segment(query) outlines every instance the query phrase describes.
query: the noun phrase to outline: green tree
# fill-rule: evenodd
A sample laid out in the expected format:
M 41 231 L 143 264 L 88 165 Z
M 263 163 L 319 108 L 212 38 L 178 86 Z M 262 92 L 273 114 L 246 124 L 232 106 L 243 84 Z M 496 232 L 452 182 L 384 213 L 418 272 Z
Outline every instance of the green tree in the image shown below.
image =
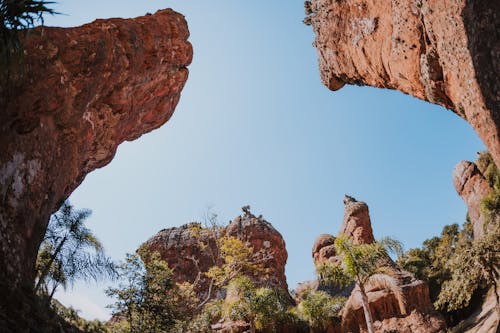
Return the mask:
M 450 278 L 444 281 L 438 297 L 434 304 L 438 309 L 450 312 L 462 309 L 468 306 L 473 295 L 479 290 L 487 288 L 492 285 L 496 296 L 497 306 L 499 303 L 499 296 L 497 293 L 497 282 L 500 277 L 500 226 L 496 225 L 495 227 L 482 237 L 469 242 L 461 243 L 453 254 L 447 261 L 445 265 L 446 269 L 450 272 Z
M 159 332 L 169 332 L 178 327 L 182 328 L 184 322 L 193 315 L 194 307 L 198 302 L 192 291 L 181 284 L 176 284 L 173 280 L 173 272 L 165 261 L 161 259 L 157 252 L 152 253 L 141 247 L 138 254 L 131 255 L 127 254 L 125 261 L 117 267 L 121 278 L 118 288 L 107 288 L 106 294 L 116 299 L 115 303 L 110 306 L 115 316 L 122 317 L 126 320 L 118 324 L 122 332 L 133 333 L 144 332 L 148 333 Z
M 303 294 L 300 302 L 295 310 L 299 318 L 307 322 L 313 331 L 317 329 L 324 331 L 327 330 L 328 326 L 335 320 L 339 320 L 340 316 L 340 312 L 346 303 L 346 297 L 333 297 L 323 291 L 309 289 Z
M 115 267 L 110 258 L 106 256 L 102 245 L 89 228 L 85 227 L 85 220 L 90 216 L 91 211 L 86 209 L 76 210 L 69 202 L 65 202 L 57 212 L 50 219 L 47 231 L 38 253 L 36 269 L 37 273 L 36 283 L 34 288 L 35 292 L 47 295 L 50 302 L 57 288 L 61 285 L 65 288 L 74 284 L 76 280 L 95 281 L 107 277 L 113 278 L 116 274 Z
M 259 331 L 272 332 L 276 331 L 278 327 L 283 324 L 290 324 L 293 320 L 293 314 L 289 311 L 292 305 L 289 297 L 286 291 L 273 288 L 262 287 L 258 288 L 255 285 L 248 277 L 240 275 L 230 281 L 226 287 L 227 295 L 221 309 L 221 317 L 235 321 L 243 321 L 249 323 L 251 332 Z
M 405 314 L 404 299 L 402 293 L 395 279 L 389 275 L 391 271 L 387 267 L 388 254 L 384 244 L 388 244 L 394 247 L 397 241 L 385 239 L 382 243 L 376 242 L 369 244 L 354 244 L 351 238 L 345 235 L 341 235 L 335 239 L 335 246 L 336 252 L 340 259 L 340 264 L 326 263 L 317 268 L 321 279 L 328 283 L 334 283 L 340 285 L 347 285 L 354 282 L 361 296 L 361 301 L 365 317 L 368 332 L 373 333 L 373 321 L 366 291 L 366 287 L 369 283 L 384 286 L 382 287 L 392 289 L 399 301 L 401 312 Z
M 457 224 L 444 226 L 441 235 L 424 241 L 422 248 L 412 248 L 399 258 L 398 263 L 402 268 L 414 274 L 418 278 L 428 283 L 431 301 L 436 301 L 441 291 L 443 283 L 451 278 L 452 274 L 448 262 L 454 255 L 457 249 L 470 246 L 473 239 L 473 230 L 471 221 L 466 221 L 461 229 Z

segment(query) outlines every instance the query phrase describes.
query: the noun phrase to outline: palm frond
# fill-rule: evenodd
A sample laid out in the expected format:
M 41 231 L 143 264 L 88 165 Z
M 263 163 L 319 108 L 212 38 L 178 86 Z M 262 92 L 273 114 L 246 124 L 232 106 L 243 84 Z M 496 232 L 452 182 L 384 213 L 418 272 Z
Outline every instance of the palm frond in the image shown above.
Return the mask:
M 401 314 L 405 315 L 407 313 L 406 308 L 406 298 L 398 280 L 394 277 L 387 274 L 376 273 L 378 274 L 371 275 L 366 284 L 367 290 L 383 290 L 387 289 L 391 291 L 394 295 L 398 303 L 400 310 Z

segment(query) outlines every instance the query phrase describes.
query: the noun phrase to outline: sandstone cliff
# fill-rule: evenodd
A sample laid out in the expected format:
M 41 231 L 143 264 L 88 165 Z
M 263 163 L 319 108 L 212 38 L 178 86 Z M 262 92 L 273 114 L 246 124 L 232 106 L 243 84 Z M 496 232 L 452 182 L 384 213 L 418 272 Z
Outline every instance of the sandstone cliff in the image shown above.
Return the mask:
M 500 1 L 488 1 L 395 0 L 387 1 L 364 0 L 312 0 L 305 3 L 307 16 L 305 22 L 312 25 L 316 38 L 314 44 L 318 51 L 320 73 L 323 83 L 332 90 L 340 89 L 346 84 L 368 85 L 381 88 L 395 89 L 450 109 L 471 124 L 490 151 L 497 166 L 500 166 L 500 93 L 498 75 L 500 71 L 500 31 L 498 27 L 498 14 L 500 10 Z
M 118 19 L 100 20 L 75 28 L 37 28 L 24 40 L 25 52 L 23 70 L 11 74 L 12 88 L 0 88 L 0 195 L 0 331 L 9 332 L 10 321 L 22 332 L 22 325 L 31 325 L 18 318 L 20 313 L 30 311 L 22 295 L 27 295 L 33 282 L 36 253 L 44 234 L 49 217 L 82 181 L 87 173 L 110 162 L 119 144 L 126 140 L 133 140 L 165 123 L 172 115 L 188 75 L 186 67 L 191 62 L 192 52 L 187 25 L 183 16 L 171 10 L 162 10 L 155 14 L 133 19 Z
M 398 268 L 388 256 L 385 261 L 386 269 L 390 270 L 393 277 L 401 290 L 405 300 L 400 299 L 391 289 L 369 282 L 366 287 L 367 294 L 375 324 L 376 332 L 385 332 L 395 330 L 399 332 L 442 332 L 445 327 L 444 321 L 433 309 L 426 283 L 417 279 L 411 274 Z M 353 197 L 346 196 L 345 203 L 344 219 L 339 234 L 347 235 L 353 239 L 355 243 L 370 243 L 374 241 L 368 207 L 366 203 L 356 201 Z M 317 288 L 325 290 L 333 295 L 346 294 L 349 298 L 343 311 L 341 327 L 334 328 L 341 332 L 359 332 L 365 330 L 365 322 L 359 290 L 352 285 L 345 290 L 318 285 Z M 338 261 L 334 246 L 335 236 L 324 234 L 318 237 L 313 246 L 312 255 L 316 265 L 328 261 L 334 264 Z
M 188 281 L 192 283 L 196 281 L 197 293 L 200 300 L 204 300 L 207 296 L 210 284 L 209 280 L 204 273 L 208 271 L 210 267 L 222 264 L 218 251 L 217 241 L 222 237 L 229 236 L 236 237 L 252 247 L 254 253 L 258 253 L 257 258 L 267 271 L 266 275 L 252 277 L 258 286 L 270 287 L 288 290 L 285 274 L 285 267 L 287 259 L 287 253 L 284 240 L 279 232 L 261 216 L 256 217 L 245 207 L 244 214 L 237 217 L 225 227 L 213 228 L 203 228 L 197 223 L 162 230 L 142 245 L 150 250 L 159 252 L 162 257 L 174 271 L 174 281 L 181 282 Z M 212 293 L 211 298 L 218 297 Z

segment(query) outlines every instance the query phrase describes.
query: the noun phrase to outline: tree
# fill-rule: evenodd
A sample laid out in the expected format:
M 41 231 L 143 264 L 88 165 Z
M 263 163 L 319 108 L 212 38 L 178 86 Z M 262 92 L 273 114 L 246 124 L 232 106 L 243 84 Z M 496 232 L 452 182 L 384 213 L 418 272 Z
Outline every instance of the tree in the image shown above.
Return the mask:
M 471 221 L 467 220 L 461 228 L 456 224 L 444 226 L 440 235 L 424 241 L 422 248 L 417 248 L 411 249 L 398 259 L 398 263 L 402 268 L 414 274 L 417 278 L 427 282 L 429 286 L 430 297 L 432 302 L 436 301 L 445 281 L 450 280 L 452 276 L 452 271 L 448 263 L 455 254 L 458 249 L 471 246 L 473 239 L 473 230 Z
M 138 254 L 127 254 L 125 261 L 117 267 L 122 280 L 117 288 L 107 288 L 106 295 L 116 298 L 116 302 L 109 307 L 113 309 L 113 315 L 126 319 L 119 324 L 123 332 L 132 333 L 147 332 L 145 333 L 169 332 L 178 325 L 182 326 L 185 321 L 193 315 L 194 308 L 198 301 L 191 289 L 187 289 L 181 284 L 176 284 L 173 280 L 173 272 L 165 261 L 161 259 L 157 252 L 150 252 L 141 247 Z
M 259 331 L 274 332 L 280 324 L 289 324 L 293 321 L 293 314 L 289 311 L 292 305 L 289 297 L 284 290 L 263 287 L 257 288 L 253 282 L 246 276 L 238 276 L 230 281 L 226 287 L 227 295 L 225 300 L 221 308 L 221 317 L 227 319 L 234 321 L 243 321 L 249 323 L 251 332 Z
M 67 200 L 56 213 L 50 219 L 47 231 L 38 253 L 36 268 L 37 272 L 37 277 L 34 291 L 48 296 L 48 300 L 51 300 L 57 288 L 61 285 L 65 288 L 74 284 L 76 280 L 95 281 L 105 277 L 113 278 L 116 274 L 114 263 L 105 254 L 103 246 L 90 229 L 86 227 L 84 222 L 90 216 L 91 211 L 86 209 L 76 210 Z
M 340 313 L 346 302 L 346 297 L 333 297 L 323 291 L 308 289 L 303 295 L 300 302 L 297 307 L 296 310 L 298 316 L 309 324 L 310 328 L 314 329 L 327 330 L 329 324 L 331 324 L 333 320 L 340 318 Z
M 398 286 L 396 280 L 390 276 L 390 272 L 387 268 L 387 262 L 388 256 L 387 251 L 381 243 L 377 242 L 370 244 L 354 244 L 351 238 L 341 234 L 335 241 L 336 254 L 341 258 L 339 264 L 329 263 L 324 263 L 317 269 L 321 279 L 328 283 L 334 283 L 340 285 L 348 285 L 354 282 L 360 295 L 368 332 L 373 333 L 373 321 L 366 291 L 366 287 L 370 284 L 376 284 L 393 290 L 399 302 L 402 313 L 405 313 L 404 300 L 402 292 Z M 386 240 L 383 243 L 395 245 L 397 242 L 393 240 L 390 241 Z
M 441 291 L 435 303 L 436 308 L 450 312 L 466 308 L 475 292 L 488 286 L 493 285 L 493 290 L 496 296 L 497 306 L 499 303 L 499 296 L 497 293 L 497 282 L 500 277 L 500 226 L 496 225 L 495 227 L 482 237 L 467 243 L 462 243 L 448 260 L 444 266 L 450 271 L 450 278 L 444 281 Z
M 36 22 L 44 23 L 43 16 L 45 13 L 52 14 L 57 14 L 54 10 L 46 6 L 56 3 L 52 1 L 34 0 L 0 0 L 0 16 L 1 20 L 0 31 L 2 50 L 7 50 L 14 49 L 17 51 L 21 46 L 18 34 L 20 31 L 24 31 L 35 26 Z

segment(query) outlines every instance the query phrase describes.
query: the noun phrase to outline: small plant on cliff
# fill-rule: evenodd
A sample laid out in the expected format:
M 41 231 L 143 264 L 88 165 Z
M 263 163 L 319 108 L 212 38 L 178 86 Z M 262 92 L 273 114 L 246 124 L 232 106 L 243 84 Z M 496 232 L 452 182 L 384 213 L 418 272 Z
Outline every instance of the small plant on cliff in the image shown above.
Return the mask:
M 384 245 L 388 244 L 394 247 L 398 242 L 394 240 L 381 242 L 375 242 L 371 244 L 354 244 L 352 239 L 344 235 L 341 235 L 335 239 L 335 248 L 336 252 L 340 258 L 340 264 L 325 263 L 318 267 L 318 272 L 321 279 L 327 283 L 332 283 L 340 285 L 347 285 L 354 282 L 356 286 L 355 291 L 359 292 L 361 296 L 361 301 L 365 317 L 368 333 L 373 333 L 373 321 L 366 291 L 366 285 L 371 284 L 383 285 L 386 288 L 391 288 L 398 299 L 402 313 L 406 312 L 404 306 L 405 302 L 401 292 L 398 288 L 396 281 L 390 276 L 390 272 L 386 269 L 383 261 L 387 259 L 388 255 Z
M 91 231 L 85 225 L 85 220 L 90 216 L 91 211 L 86 209 L 76 210 L 69 202 L 65 202 L 58 211 L 51 217 L 46 234 L 39 250 L 36 264 L 37 274 L 37 279 L 34 291 L 47 296 L 50 302 L 58 286 L 68 287 L 78 280 L 96 280 L 106 277 L 114 277 L 116 273 L 114 264 L 105 254 L 103 246 Z

